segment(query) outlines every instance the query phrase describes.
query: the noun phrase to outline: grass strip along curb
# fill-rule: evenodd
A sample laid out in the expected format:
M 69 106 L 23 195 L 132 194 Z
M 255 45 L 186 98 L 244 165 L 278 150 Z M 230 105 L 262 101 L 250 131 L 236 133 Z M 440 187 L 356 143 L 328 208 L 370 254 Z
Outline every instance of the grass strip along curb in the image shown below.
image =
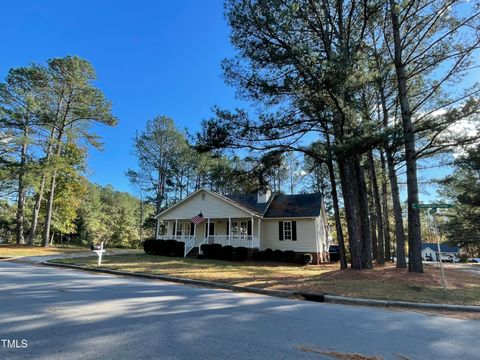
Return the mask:
M 141 278 L 160 280 L 170 282 L 235 291 L 252 293 L 285 298 L 303 299 L 309 301 L 353 305 L 375 306 L 386 307 L 397 307 L 423 309 L 456 311 L 461 312 L 476 312 L 480 313 L 480 306 L 457 305 L 451 304 L 420 303 L 401 301 L 354 298 L 341 296 L 329 295 L 316 292 L 303 292 L 283 290 L 269 290 L 251 287 L 245 287 L 220 283 L 209 281 L 174 277 L 170 276 L 128 272 L 117 270 L 68 264 L 57 263 L 53 262 L 43 262 L 42 265 L 80 270 Z

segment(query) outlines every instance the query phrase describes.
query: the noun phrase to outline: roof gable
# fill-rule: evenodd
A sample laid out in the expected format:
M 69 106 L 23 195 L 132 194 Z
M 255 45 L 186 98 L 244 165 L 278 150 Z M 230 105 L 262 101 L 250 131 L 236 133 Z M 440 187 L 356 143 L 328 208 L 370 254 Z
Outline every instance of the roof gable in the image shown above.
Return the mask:
M 317 193 L 313 194 L 281 195 L 272 195 L 270 199 L 265 203 L 258 203 L 257 198 L 257 194 L 241 194 L 221 195 L 212 191 L 201 188 L 155 216 L 158 218 L 164 218 L 170 216 L 169 212 L 177 213 L 176 209 L 183 204 L 189 207 L 187 203 L 191 200 L 191 208 L 182 212 L 182 216 L 175 214 L 179 218 L 193 217 L 202 211 L 205 217 L 224 217 L 228 215 L 221 213 L 218 216 L 214 215 L 215 211 L 211 214 L 202 210 L 205 206 L 198 202 L 199 193 L 203 192 L 225 203 L 251 215 L 262 216 L 265 218 L 289 218 L 316 217 L 320 216 L 322 200 L 321 194 Z
M 190 218 L 197 215 L 201 212 L 204 217 L 218 218 L 219 217 L 228 217 L 228 214 L 224 211 L 230 209 L 229 212 L 233 211 L 232 216 L 258 215 L 249 209 L 217 193 L 202 188 L 192 193 L 183 199 L 174 204 L 170 207 L 155 216 L 157 218 L 165 218 L 169 217 L 180 218 Z M 203 192 L 207 197 L 202 197 Z

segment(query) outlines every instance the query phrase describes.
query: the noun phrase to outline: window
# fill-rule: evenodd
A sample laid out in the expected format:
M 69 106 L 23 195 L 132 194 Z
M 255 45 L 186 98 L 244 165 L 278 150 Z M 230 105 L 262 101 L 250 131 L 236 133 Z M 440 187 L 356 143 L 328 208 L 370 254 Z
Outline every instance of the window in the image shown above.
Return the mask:
M 189 222 L 178 221 L 178 227 L 176 230 L 176 235 L 182 236 L 186 236 L 190 235 L 190 230 L 191 223 Z
M 235 236 L 244 236 L 248 235 L 248 222 L 246 221 L 239 221 L 241 222 L 236 221 L 232 221 L 232 225 L 231 234 Z
M 287 240 L 296 241 L 297 239 L 297 230 L 296 221 L 280 221 L 278 222 L 279 228 L 278 226 L 279 233 L 278 231 L 279 239 L 280 241 Z
M 284 221 L 283 224 L 283 239 L 286 240 L 292 240 L 292 222 L 290 221 Z

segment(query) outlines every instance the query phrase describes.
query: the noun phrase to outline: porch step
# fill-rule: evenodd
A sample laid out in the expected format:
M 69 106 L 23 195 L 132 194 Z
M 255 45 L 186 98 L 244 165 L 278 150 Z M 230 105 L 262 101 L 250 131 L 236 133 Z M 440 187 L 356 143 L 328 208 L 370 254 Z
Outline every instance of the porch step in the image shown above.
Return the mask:
M 187 256 L 187 257 L 191 257 L 196 258 L 196 257 L 199 252 L 199 248 L 197 247 L 196 247 L 192 248 L 192 249 Z

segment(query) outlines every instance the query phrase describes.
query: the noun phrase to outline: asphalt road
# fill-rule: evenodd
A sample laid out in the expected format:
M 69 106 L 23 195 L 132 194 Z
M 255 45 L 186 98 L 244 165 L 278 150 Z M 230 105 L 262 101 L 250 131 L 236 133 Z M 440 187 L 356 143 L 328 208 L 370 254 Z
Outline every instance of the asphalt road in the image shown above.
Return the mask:
M 452 319 L 410 312 L 316 303 L 225 291 L 199 288 L 150 280 L 145 280 L 6 262 L 0 262 L 0 359 L 70 360 L 133 359 L 333 359 L 320 352 L 331 351 L 360 353 L 364 355 L 379 355 L 387 359 L 480 359 L 480 345 L 478 340 L 480 321 Z M 5 340 L 18 340 L 18 348 L 9 348 Z M 27 341 L 27 347 L 21 347 L 23 338 Z

